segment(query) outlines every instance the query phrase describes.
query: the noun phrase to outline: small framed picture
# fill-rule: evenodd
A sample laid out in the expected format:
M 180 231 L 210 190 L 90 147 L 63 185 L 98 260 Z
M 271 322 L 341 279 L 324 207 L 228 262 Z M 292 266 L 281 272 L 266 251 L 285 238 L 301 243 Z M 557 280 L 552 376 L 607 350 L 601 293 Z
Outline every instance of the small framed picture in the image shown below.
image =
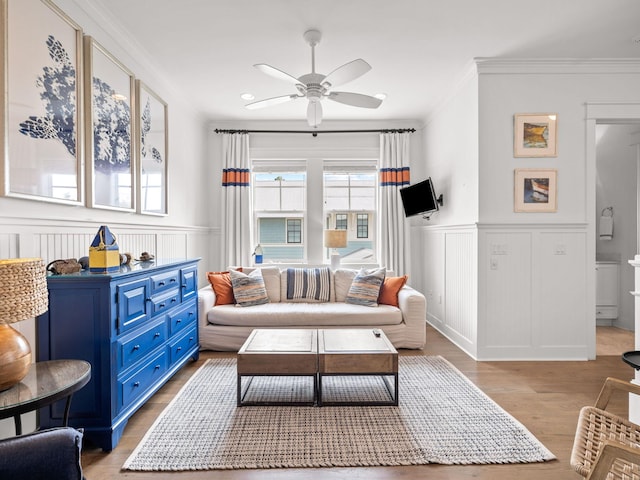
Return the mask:
M 514 157 L 557 157 L 557 114 L 553 113 L 548 114 L 516 114 L 514 118 Z
M 557 212 L 557 169 L 515 169 L 514 182 L 514 212 Z

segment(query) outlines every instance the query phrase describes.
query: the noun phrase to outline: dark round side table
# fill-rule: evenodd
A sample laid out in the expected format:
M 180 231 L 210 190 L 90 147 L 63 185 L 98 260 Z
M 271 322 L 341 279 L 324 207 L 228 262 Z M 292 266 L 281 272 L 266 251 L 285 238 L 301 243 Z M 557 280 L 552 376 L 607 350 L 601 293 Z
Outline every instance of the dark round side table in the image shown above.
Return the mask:
M 66 398 L 66 402 L 63 423 L 67 426 L 72 395 L 87 384 L 91 377 L 91 366 L 88 362 L 81 360 L 54 360 L 34 363 L 23 380 L 9 389 L 0 392 L 0 420 L 14 416 L 16 435 L 22 434 L 21 414 L 38 409 L 62 399 Z

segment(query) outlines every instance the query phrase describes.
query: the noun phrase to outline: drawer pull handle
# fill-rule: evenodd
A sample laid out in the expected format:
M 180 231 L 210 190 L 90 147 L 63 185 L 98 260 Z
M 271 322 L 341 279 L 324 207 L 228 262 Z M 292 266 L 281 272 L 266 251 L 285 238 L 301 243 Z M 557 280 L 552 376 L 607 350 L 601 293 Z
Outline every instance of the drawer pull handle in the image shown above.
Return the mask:
M 134 345 L 133 350 L 135 351 L 140 349 L 140 345 Z
M 192 317 L 194 316 L 194 312 L 188 312 L 188 314 L 191 318 Z
M 158 332 L 157 331 L 154 335 L 154 338 L 160 337 L 160 333 Z
M 189 340 L 189 342 L 192 342 L 194 339 L 194 337 L 190 337 Z
M 147 298 L 145 298 L 145 302 L 149 302 L 153 300 L 149 297 Z
M 175 283 L 177 280 L 176 278 L 171 278 L 170 281 L 171 283 Z
M 182 321 L 182 319 L 178 318 L 176 321 L 177 324 L 180 324 Z
M 165 303 L 163 303 L 159 304 L 160 309 L 161 308 L 164 308 L 166 306 Z
M 140 386 L 140 382 L 138 381 L 137 381 L 132 385 L 137 388 L 138 387 Z
M 180 346 L 178 347 L 177 348 L 177 352 L 180 352 L 182 349 L 182 347 Z
M 172 298 L 171 301 L 171 303 L 174 303 L 178 300 L 176 298 Z
M 156 365 L 154 368 L 154 370 L 159 370 L 160 369 L 160 365 Z
M 182 288 L 187 288 L 187 284 L 185 282 L 183 285 L 182 283 Z
M 165 284 L 165 282 L 163 281 L 161 281 L 157 284 L 160 286 L 164 286 Z

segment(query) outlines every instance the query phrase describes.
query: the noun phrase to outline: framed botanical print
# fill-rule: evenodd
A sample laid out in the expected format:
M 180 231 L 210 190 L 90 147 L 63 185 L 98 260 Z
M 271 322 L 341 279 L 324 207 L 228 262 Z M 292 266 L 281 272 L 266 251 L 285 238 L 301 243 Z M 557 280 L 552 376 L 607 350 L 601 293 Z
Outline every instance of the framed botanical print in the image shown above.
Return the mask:
M 514 118 L 514 157 L 557 157 L 557 114 L 552 113 L 550 114 L 516 114 Z
M 133 140 L 134 98 L 134 74 L 124 66 L 91 37 L 85 35 L 85 83 L 87 112 L 85 121 L 86 125 L 86 149 L 88 161 L 87 194 L 87 203 L 89 207 L 113 209 L 131 211 L 135 210 L 135 149 Z
M 70 204 L 83 204 L 83 139 L 82 114 L 83 86 L 81 80 L 83 43 L 81 28 L 48 0 L 0 0 L 0 21 L 3 33 L 0 37 L 0 90 L 6 94 L 0 114 L 0 144 L 2 148 L 0 176 L 0 194 Z
M 140 80 L 136 80 L 137 117 L 136 128 L 139 165 L 138 178 L 138 212 L 144 214 L 167 215 L 168 136 L 168 125 L 167 104 Z
M 557 170 L 553 169 L 515 169 L 514 182 L 514 212 L 556 212 L 557 208 Z

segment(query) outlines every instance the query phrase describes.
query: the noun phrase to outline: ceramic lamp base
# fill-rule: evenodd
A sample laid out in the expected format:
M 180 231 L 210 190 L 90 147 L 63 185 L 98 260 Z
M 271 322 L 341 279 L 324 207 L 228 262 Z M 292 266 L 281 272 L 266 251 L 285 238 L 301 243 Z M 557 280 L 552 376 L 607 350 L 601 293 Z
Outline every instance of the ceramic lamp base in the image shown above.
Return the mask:
M 332 253 L 331 256 L 331 269 L 334 270 L 338 269 L 340 266 L 341 257 L 340 254 L 336 253 Z
M 0 391 L 5 390 L 11 387 L 22 380 L 28 372 L 31 364 L 31 350 L 28 341 L 22 334 L 6 324 L 0 324 Z

